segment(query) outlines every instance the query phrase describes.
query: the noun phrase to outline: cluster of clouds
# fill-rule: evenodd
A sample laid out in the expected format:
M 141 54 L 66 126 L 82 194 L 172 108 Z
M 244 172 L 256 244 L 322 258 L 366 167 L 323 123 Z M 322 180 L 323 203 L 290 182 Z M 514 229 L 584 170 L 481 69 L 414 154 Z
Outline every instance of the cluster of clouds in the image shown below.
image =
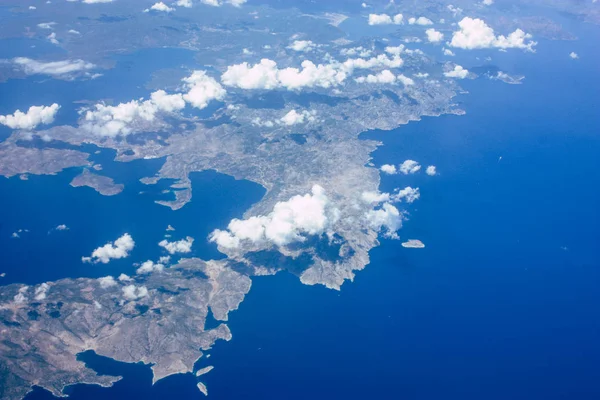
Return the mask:
M 25 113 L 17 109 L 13 114 L 7 115 L 0 115 L 0 124 L 4 125 L 12 129 L 32 130 L 41 124 L 50 124 L 54 122 L 55 116 L 60 108 L 58 104 L 55 103 L 50 106 L 31 106 Z
M 397 54 L 390 58 L 386 53 L 368 59 L 358 58 L 350 58 L 343 62 L 332 61 L 327 64 L 315 64 L 309 60 L 302 61 L 301 68 L 288 67 L 280 69 L 275 61 L 264 58 L 257 64 L 251 65 L 246 62 L 230 66 L 222 75 L 221 80 L 224 85 L 244 89 L 258 89 L 269 90 L 282 88 L 289 90 L 299 90 L 305 88 L 328 88 L 337 86 L 341 84 L 358 69 L 391 68 L 398 68 L 403 65 L 403 61 Z
M 464 17 L 458 24 L 460 29 L 454 32 L 449 45 L 453 47 L 465 49 L 479 49 L 494 48 L 503 49 L 516 48 L 530 51 L 534 51 L 534 47 L 537 43 L 531 40 L 532 36 L 519 29 L 516 30 L 507 36 L 501 35 L 496 35 L 493 29 L 486 24 L 482 19 L 476 18 Z
M 389 175 L 394 175 L 400 173 L 407 175 L 418 173 L 423 167 L 416 161 L 408 159 L 401 164 L 397 166 L 390 164 L 385 164 L 380 167 L 381 171 Z M 432 176 L 436 175 L 437 173 L 436 167 L 433 165 L 429 165 L 425 171 L 427 175 Z
M 179 253 L 190 253 L 194 240 L 195 239 L 189 236 L 184 239 L 178 241 L 170 242 L 165 239 L 161 241 L 158 245 L 166 250 L 171 255 Z
M 93 263 L 101 263 L 108 264 L 111 260 L 124 258 L 128 256 L 130 251 L 135 247 L 135 243 L 131 236 L 127 233 L 126 233 L 113 242 L 109 242 L 103 246 L 99 247 L 93 251 L 90 257 L 82 257 L 82 262 Z
M 222 86 L 213 78 L 209 76 L 203 71 L 194 71 L 191 76 L 183 79 L 184 87 L 188 92 L 184 93 L 167 94 L 163 89 L 153 92 L 148 100 L 134 100 L 114 106 L 106 105 L 102 103 L 96 104 L 93 108 L 81 110 L 83 117 L 80 123 L 83 129 L 100 136 L 114 137 L 118 135 L 127 135 L 135 130 L 136 125 L 154 122 L 159 114 L 177 112 L 183 110 L 188 102 L 193 107 L 200 109 L 207 107 L 210 101 L 223 99 L 226 93 Z
M 393 84 L 397 82 L 400 82 L 406 86 L 414 85 L 414 80 L 402 74 L 397 75 L 393 74 L 390 70 L 384 70 L 376 74 L 370 74 L 366 76 L 359 77 L 354 80 L 358 83 L 386 84 Z
M 200 3 L 211 6 L 218 7 L 226 4 L 234 6 L 239 7 L 247 2 L 247 0 L 200 0 Z M 143 11 L 147 13 L 153 11 L 170 13 L 176 10 L 176 7 L 171 7 L 164 3 L 165 2 L 160 1 L 155 3 L 150 7 Z M 173 5 L 186 8 L 190 8 L 194 5 L 192 0 L 177 0 Z M 109 2 L 114 0 L 88 0 L 86 1 L 101 2 Z
M 368 24 L 373 26 L 374 25 L 400 25 L 404 23 L 404 18 L 403 14 L 390 15 L 386 14 L 369 14 L 368 19 Z M 422 16 L 417 18 L 412 17 L 407 20 L 408 24 L 413 25 L 421 25 L 425 26 L 434 24 L 431 20 Z
M 331 202 L 322 187 L 315 184 L 309 194 L 295 196 L 286 201 L 277 203 L 270 214 L 263 216 L 254 216 L 244 220 L 234 219 L 230 222 L 226 230 L 214 230 L 208 239 L 224 249 L 238 249 L 244 242 L 256 245 L 273 244 L 279 246 L 285 246 L 291 243 L 304 241 L 307 235 L 319 235 L 328 231 L 339 218 L 339 211 Z

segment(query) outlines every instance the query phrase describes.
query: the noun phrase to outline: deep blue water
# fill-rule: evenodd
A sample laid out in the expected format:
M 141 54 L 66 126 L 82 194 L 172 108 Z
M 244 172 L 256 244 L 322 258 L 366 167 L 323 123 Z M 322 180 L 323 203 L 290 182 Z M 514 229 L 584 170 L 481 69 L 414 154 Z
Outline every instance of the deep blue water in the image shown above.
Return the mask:
M 524 85 L 510 85 L 484 79 L 460 82 L 470 93 L 456 99 L 469 114 L 425 119 L 391 132 L 371 132 L 363 136 L 382 140 L 387 144 L 374 154 L 375 165 L 412 159 L 437 166 L 440 176 L 383 177 L 382 191 L 409 185 L 421 187 L 422 198 L 409 208 L 411 215 L 400 234 L 404 238 L 419 238 L 428 246 L 423 250 L 402 249 L 398 242 L 385 240 L 372 254 L 372 263 L 339 293 L 319 287 L 306 287 L 290 274 L 255 278 L 253 288 L 239 309 L 230 316 L 233 341 L 216 345 L 209 360 L 200 360 L 201 366 L 212 364 L 217 368 L 204 377 L 212 399 L 458 399 L 462 400 L 547 399 L 600 399 L 600 322 L 598 318 L 600 273 L 600 166 L 598 52 L 598 29 L 586 26 L 576 28 L 582 40 L 575 42 L 541 42 L 535 55 L 493 52 L 493 63 L 508 72 L 525 74 Z M 101 197 L 91 190 L 69 188 L 67 175 L 33 178 L 28 182 L 0 180 L 2 193 L 18 193 L 17 199 L 2 195 L 3 224 L 0 244 L 14 265 L 6 279 L 26 280 L 25 274 L 17 279 L 21 266 L 45 265 L 35 280 L 70 275 L 103 275 L 129 269 L 133 260 L 143 261 L 160 253 L 155 245 L 168 222 L 176 226 L 176 234 L 196 236 L 195 251 L 204 258 L 215 255 L 214 250 L 201 242 L 210 228 L 224 225 L 233 215 L 238 215 L 262 194 L 259 188 L 216 175 L 194 182 L 194 201 L 177 213 L 153 204 L 150 197 L 136 197 L 138 187 L 113 198 Z M 89 358 L 97 370 L 123 373 L 127 377 L 111 389 L 77 386 L 73 399 L 200 398 L 191 375 L 168 378 L 151 388 L 148 367 Z M 140 244 L 129 259 L 104 266 L 80 265 L 78 257 L 127 230 Z M 69 255 L 53 254 L 51 269 L 45 251 L 52 247 L 34 233 L 60 223 L 72 224 Z M 32 229 L 31 237 L 12 242 L 4 241 L 13 225 Z M 459 54 L 460 63 L 468 68 L 482 64 L 474 58 L 486 53 Z M 23 261 L 24 254 L 12 254 L 22 245 L 22 251 L 41 248 L 35 259 Z M 158 167 L 130 164 L 132 182 L 140 169 Z M 566 57 L 573 49 L 582 56 L 577 62 Z M 212 216 L 217 203 L 224 214 Z M 28 398 L 44 398 L 41 392 Z M 67 240 L 54 243 L 62 248 Z M 143 221 L 148 214 L 157 219 Z

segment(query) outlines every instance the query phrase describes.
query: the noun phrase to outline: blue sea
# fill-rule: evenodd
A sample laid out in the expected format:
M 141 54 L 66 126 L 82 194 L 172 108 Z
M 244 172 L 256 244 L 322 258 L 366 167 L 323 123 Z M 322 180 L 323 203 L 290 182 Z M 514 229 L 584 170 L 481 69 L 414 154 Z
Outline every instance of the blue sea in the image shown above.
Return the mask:
M 468 92 L 455 100 L 468 114 L 423 119 L 390 132 L 367 132 L 362 137 L 380 139 L 386 144 L 374 153 L 373 164 L 398 163 L 409 158 L 438 168 L 439 176 L 383 176 L 382 191 L 410 185 L 421 189 L 422 198 L 408 208 L 409 217 L 400 233 L 402 239 L 418 238 L 428 246 L 423 250 L 401 248 L 399 241 L 385 240 L 372 253 L 372 262 L 339 292 L 300 284 L 298 278 L 286 273 L 254 279 L 252 289 L 238 311 L 229 315 L 233 341 L 216 343 L 209 359 L 200 359 L 198 365 L 217 367 L 203 378 L 212 399 L 321 399 L 500 400 L 563 399 L 594 400 L 600 398 L 600 290 L 600 145 L 598 28 L 564 20 L 581 39 L 573 42 L 540 41 L 536 54 L 493 52 L 491 62 L 482 61 L 486 53 L 459 54 L 456 61 L 467 68 L 485 65 L 527 77 L 522 85 L 510 85 L 484 78 L 460 83 Z M 259 186 L 211 172 L 193 174 L 194 201 L 175 213 L 154 203 L 166 185 L 155 188 L 136 183 L 140 177 L 152 175 L 160 166 L 160 160 L 115 164 L 109 151 L 96 156 L 108 175 L 127 186 L 122 194 L 106 198 L 87 188 L 72 188 L 68 184 L 80 169 L 72 169 L 58 175 L 0 181 L 0 245 L 3 255 L 3 283 L 20 282 L 32 283 L 72 276 L 97 276 L 133 272 L 132 262 L 157 258 L 161 253 L 157 245 L 168 223 L 175 226 L 175 237 L 194 236 L 194 256 L 208 258 L 221 256 L 205 239 L 209 231 L 239 216 L 265 193 Z M 85 353 L 81 358 L 101 373 L 122 374 L 125 378 L 110 389 L 81 385 L 69 389 L 73 399 L 201 399 L 191 374 L 167 378 L 152 387 L 149 366 L 123 364 Z M 81 264 L 80 257 L 128 231 L 138 243 L 130 258 L 105 265 Z M 49 394 L 37 389 L 27 400 L 51 398 Z M 68 224 L 70 231 L 47 233 L 58 224 Z M 30 229 L 18 240 L 9 237 L 16 229 Z M 579 61 L 567 57 L 572 50 L 580 54 Z

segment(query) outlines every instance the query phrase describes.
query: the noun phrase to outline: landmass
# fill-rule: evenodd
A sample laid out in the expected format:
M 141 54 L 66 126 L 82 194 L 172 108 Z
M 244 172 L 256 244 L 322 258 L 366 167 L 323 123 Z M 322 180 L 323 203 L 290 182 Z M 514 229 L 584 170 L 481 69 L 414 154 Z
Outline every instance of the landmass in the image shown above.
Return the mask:
M 146 185 L 169 179 L 175 199 L 157 202 L 176 211 L 192 200 L 191 172 L 211 170 L 257 183 L 266 189 L 266 195 L 233 224 L 216 228 L 210 238 L 228 258 L 218 261 L 183 259 L 173 267 L 125 282 L 114 279 L 66 279 L 29 286 L 14 284 L 0 287 L 0 398 L 21 399 L 35 384 L 61 397 L 66 386 L 84 382 L 108 386 L 120 377 L 99 376 L 76 357 L 87 349 L 119 361 L 151 363 L 155 381 L 173 374 L 193 372 L 194 362 L 219 339 L 229 340 L 228 313 L 236 309 L 251 287 L 251 277 L 287 270 L 306 284 L 338 289 L 369 263 L 369 251 L 379 245 L 379 236 L 394 238 L 404 219 L 395 205 L 403 199 L 379 191 L 380 175 L 370 156 L 383 143 L 361 138 L 362 133 L 373 130 L 389 131 L 427 116 L 464 115 L 455 97 L 462 92 L 458 79 L 470 73 L 449 59 L 425 54 L 419 47 L 424 38 L 424 28 L 407 23 L 387 37 L 350 40 L 343 28 L 352 19 L 366 21 L 366 14 L 312 13 L 264 6 L 220 7 L 215 11 L 199 4 L 177 15 L 160 17 L 160 26 L 146 19 L 159 17 L 141 11 L 137 1 L 122 1 L 116 9 L 108 3 L 93 7 L 68 2 L 45 10 L 44 19 L 27 14 L 21 1 L 9 0 L 11 18 L 5 18 L 1 38 L 21 37 L 25 27 L 51 22 L 59 46 L 70 58 L 56 61 L 69 68 L 51 71 L 50 78 L 68 81 L 98 79 L 103 70 L 116 67 L 112 56 L 146 49 L 173 48 L 192 50 L 196 60 L 165 76 L 154 75 L 150 86 L 163 89 L 120 104 L 81 101 L 80 118 L 71 125 L 57 124 L 32 130 L 15 129 L 0 145 L 0 175 L 54 174 L 71 167 L 85 167 L 70 185 L 91 187 L 104 195 L 115 195 L 124 189 L 110 178 L 93 173 L 85 145 L 114 150 L 118 162 L 161 158 L 164 162 L 156 175 L 140 179 Z M 497 27 L 518 26 L 557 39 L 572 39 L 561 26 L 544 18 L 505 18 L 503 12 L 516 17 L 518 10 L 499 11 L 471 1 L 459 0 L 449 9 L 447 2 L 437 1 L 386 6 L 385 13 L 430 16 L 448 38 L 464 14 L 485 18 Z M 299 218 L 296 228 L 283 237 L 264 233 L 281 208 L 289 209 L 303 200 L 319 209 L 319 225 Z M 0 80 L 48 74 L 50 66 L 43 60 L 18 59 L 0 61 Z M 236 73 L 258 67 L 253 72 L 271 68 L 264 79 L 235 81 Z M 576 5 L 576 16 L 596 22 L 598 15 L 590 5 Z M 211 95 L 194 96 L 195 79 L 213 88 Z M 42 28 L 27 34 L 33 39 L 47 40 L 48 31 Z M 253 224 L 263 235 L 251 235 L 235 227 Z M 206 320 L 209 310 L 221 324 L 207 330 Z M 94 22 L 77 24 L 77 35 L 66 30 L 75 19 Z M 423 248 L 425 244 L 415 239 L 402 243 L 404 247 Z M 517 84 L 522 79 L 505 74 L 494 78 Z M 198 114 L 210 104 L 217 107 L 208 115 Z M 551 3 L 562 10 L 568 7 L 557 0 Z M 198 388 L 206 395 L 208 389 L 200 381 Z M 281 80 L 290 75 L 297 77 L 293 82 Z

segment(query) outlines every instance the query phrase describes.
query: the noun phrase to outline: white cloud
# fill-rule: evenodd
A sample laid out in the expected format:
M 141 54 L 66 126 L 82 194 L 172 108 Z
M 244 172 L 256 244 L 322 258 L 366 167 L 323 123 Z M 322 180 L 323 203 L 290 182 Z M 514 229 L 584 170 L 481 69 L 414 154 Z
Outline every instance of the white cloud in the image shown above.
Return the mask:
M 164 265 L 169 263 L 171 258 L 170 256 L 161 256 L 159 259 L 159 263 Z
M 197 70 L 188 77 L 183 79 L 186 85 L 186 87 L 189 91 L 183 95 L 183 98 L 194 107 L 201 109 L 205 108 L 213 100 L 223 100 L 226 94 L 225 89 L 213 78 L 207 75 L 205 71 Z
M 94 134 L 101 136 L 113 137 L 119 135 L 129 135 L 133 130 L 134 123 L 154 122 L 158 113 L 170 113 L 181 110 L 185 107 L 185 102 L 181 94 L 176 94 L 170 95 L 161 90 L 152 93 L 150 100 L 133 100 L 127 103 L 121 103 L 115 106 L 108 106 L 102 103 L 95 105 L 92 109 L 82 110 L 85 111 L 81 124 L 82 128 Z
M 181 7 L 190 8 L 193 6 L 192 0 L 178 0 L 176 3 L 176 5 Z
M 401 44 L 402 45 L 396 46 L 388 46 L 385 48 L 385 52 L 390 54 L 393 55 L 398 56 L 404 51 L 405 47 L 405 46 Z
M 415 17 L 409 18 L 408 23 L 411 25 L 423 25 L 421 26 L 433 25 L 433 22 L 429 19 L 425 17 L 421 16 L 422 17 L 414 18 Z
M 262 89 L 267 90 L 281 88 L 289 90 L 298 90 L 304 88 L 312 88 L 316 87 L 327 88 L 341 84 L 357 69 L 394 68 L 398 68 L 403 65 L 403 61 L 399 56 L 389 57 L 384 54 L 369 59 L 357 58 L 350 58 L 342 63 L 335 61 L 325 64 L 316 65 L 310 60 L 303 61 L 300 68 L 291 67 L 279 69 L 275 61 L 268 59 L 262 59 L 259 64 L 251 65 L 246 62 L 228 67 L 221 77 L 223 85 L 237 87 L 243 89 Z
M 78 35 L 80 35 L 80 32 L 76 30 L 72 29 L 71 28 L 68 32 L 68 33 Z
M 0 124 L 5 125 L 12 129 L 32 130 L 41 124 L 51 124 L 54 120 L 56 114 L 61 107 L 55 103 L 50 106 L 31 106 L 26 113 L 16 110 L 12 115 L 0 115 Z
M 314 122 L 315 120 L 316 111 L 301 110 L 303 111 L 299 112 L 295 110 L 290 110 L 285 116 L 281 118 L 281 122 L 285 125 L 290 126 L 307 122 Z
M 41 29 L 45 29 L 50 30 L 48 29 L 53 29 L 53 26 L 56 25 L 56 22 L 48 22 L 46 23 L 40 23 L 36 26 Z
M 19 57 L 14 59 L 13 58 L 13 63 L 22 68 L 26 74 L 30 75 L 37 74 L 42 74 L 54 76 L 68 75 L 69 74 L 89 70 L 96 67 L 94 64 L 86 62 L 80 59 L 49 62 L 43 62 L 37 61 L 24 57 Z
M 22 304 L 28 301 L 26 294 L 29 288 L 28 286 L 24 286 L 20 288 L 19 289 L 17 295 L 15 295 L 13 299 L 16 304 Z
M 56 34 L 54 31 L 47 36 L 47 39 L 53 44 L 58 45 L 59 43 L 59 42 L 56 38 Z
M 451 49 L 444 48 L 443 50 L 443 54 L 447 56 L 455 56 L 455 53 L 450 50 Z
M 436 167 L 433 165 L 431 165 L 426 168 L 426 174 L 430 176 L 435 176 L 437 173 Z
M 459 65 L 455 65 L 453 69 L 444 73 L 444 76 L 450 78 L 464 79 L 468 76 L 469 72 L 468 70 Z
M 359 83 L 371 83 L 388 84 L 396 82 L 396 76 L 389 70 L 384 70 L 379 73 L 375 75 L 370 74 L 365 77 L 358 77 L 355 81 Z
M 137 274 L 149 274 L 155 272 L 162 272 L 164 269 L 164 265 L 159 263 L 154 263 L 153 261 L 149 260 L 140 265 L 140 266 L 136 271 Z
M 37 301 L 41 301 L 45 299 L 48 291 L 50 287 L 47 283 L 42 283 L 41 285 L 36 288 L 35 287 L 34 295 L 34 299 Z
M 397 170 L 396 166 L 389 164 L 385 164 L 380 167 L 380 169 L 381 171 L 387 174 L 392 175 L 397 174 Z
M 245 241 L 255 244 L 272 243 L 279 246 L 284 246 L 291 243 L 305 240 L 305 235 L 318 235 L 327 231 L 339 218 L 339 210 L 332 206 L 322 187 L 318 185 L 314 185 L 310 193 L 303 196 L 297 195 L 284 202 L 278 202 L 268 216 L 255 216 L 245 220 L 233 219 L 229 224 L 227 230 L 216 230 L 210 235 L 209 240 L 224 248 L 237 248 Z
M 570 58 L 573 59 L 578 59 L 579 57 L 577 53 L 573 52 L 572 51 L 569 55 Z
M 427 36 L 428 41 L 431 43 L 438 43 L 442 41 L 444 37 L 444 35 L 440 32 L 432 28 L 430 28 L 425 31 Z
M 418 162 L 417 162 L 413 160 L 405 160 L 399 167 L 399 171 L 404 174 L 406 175 L 411 174 L 413 174 L 417 172 L 421 169 L 421 167 Z
M 212 6 L 219 7 L 224 4 L 229 4 L 235 6 L 235 7 L 239 7 L 247 2 L 247 0 L 201 0 L 201 3 Z
M 369 14 L 368 19 L 368 24 L 371 25 L 383 25 L 392 24 L 392 19 L 389 15 L 385 14 Z
M 389 15 L 385 14 L 369 14 L 368 19 L 368 24 L 373 26 L 374 25 L 386 25 L 393 24 L 398 25 L 403 23 L 403 14 L 397 14 L 393 17 Z
M 365 203 L 370 204 L 376 204 L 389 201 L 390 199 L 390 194 L 388 193 L 383 193 L 371 191 L 366 191 L 361 194 L 361 198 Z
M 365 214 L 366 223 L 374 230 L 379 231 L 383 230 L 386 237 L 397 238 L 396 231 L 402 226 L 402 217 L 397 208 L 389 203 L 384 203 L 380 209 L 370 210 Z
M 132 280 L 133 279 L 129 276 L 123 273 L 121 273 L 117 279 L 121 282 L 128 282 Z
M 64 231 L 69 230 L 68 226 L 64 224 L 60 224 L 62 225 L 59 225 L 54 229 L 60 231 Z
M 414 76 L 414 77 L 422 79 L 429 77 L 429 74 L 427 73 L 416 73 L 412 75 Z
M 117 285 L 117 283 L 115 279 L 111 276 L 108 276 L 99 278 L 98 277 L 98 281 L 100 285 L 100 287 L 104 289 L 112 287 L 116 285 Z
M 288 46 L 288 48 L 298 52 L 309 52 L 313 50 L 317 47 L 318 47 L 315 43 L 309 40 L 295 40 L 293 43 Z
M 489 6 L 493 4 L 495 2 L 492 0 L 483 0 L 482 3 L 484 5 L 485 5 Z
M 146 287 L 144 286 L 137 287 L 134 285 L 127 285 L 122 288 L 124 298 L 128 300 L 136 300 L 144 297 L 148 295 L 148 291 Z
M 163 240 L 159 242 L 159 246 L 162 247 L 166 250 L 171 254 L 182 253 L 187 253 L 191 252 L 191 248 L 194 241 L 194 239 L 188 236 L 184 239 L 178 241 L 172 242 L 168 242 L 167 240 Z
M 408 203 L 412 203 L 420 198 L 420 193 L 419 188 L 413 188 L 409 186 L 405 188 L 401 190 L 400 190 L 391 197 L 395 201 L 399 201 L 404 200 Z
M 398 81 L 400 81 L 403 85 L 408 86 L 414 85 L 414 80 L 402 74 L 399 74 L 397 77 Z
M 98 263 L 103 263 L 105 264 L 109 262 L 113 259 L 119 259 L 127 257 L 130 251 L 134 248 L 135 244 L 131 236 L 127 233 L 126 233 L 112 243 L 110 242 L 103 246 L 96 249 L 92 252 L 91 257 L 83 257 L 84 261 Z
M 175 11 L 175 8 L 170 7 L 165 4 L 166 3 L 160 2 L 153 4 L 149 9 L 145 9 L 144 12 L 156 11 L 169 13 Z
M 483 20 L 476 18 L 464 17 L 458 24 L 460 29 L 454 32 L 449 46 L 465 49 L 473 49 L 496 48 L 502 49 L 517 48 L 533 51 L 533 47 L 538 43 L 530 40 L 532 36 L 519 29 L 509 34 L 507 37 L 502 35 L 496 36 L 493 29 L 486 24 Z

